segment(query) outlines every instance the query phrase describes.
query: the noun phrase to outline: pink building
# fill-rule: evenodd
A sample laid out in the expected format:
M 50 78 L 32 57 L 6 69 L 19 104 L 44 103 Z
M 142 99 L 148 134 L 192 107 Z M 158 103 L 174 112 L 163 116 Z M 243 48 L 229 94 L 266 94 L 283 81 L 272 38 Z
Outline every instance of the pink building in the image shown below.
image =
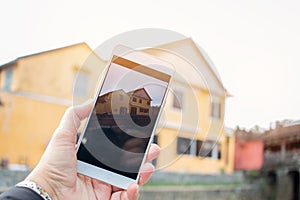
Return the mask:
M 258 170 L 262 167 L 263 163 L 264 147 L 262 138 L 262 134 L 255 133 L 237 129 L 235 132 L 235 148 L 234 165 L 234 169 L 237 170 Z

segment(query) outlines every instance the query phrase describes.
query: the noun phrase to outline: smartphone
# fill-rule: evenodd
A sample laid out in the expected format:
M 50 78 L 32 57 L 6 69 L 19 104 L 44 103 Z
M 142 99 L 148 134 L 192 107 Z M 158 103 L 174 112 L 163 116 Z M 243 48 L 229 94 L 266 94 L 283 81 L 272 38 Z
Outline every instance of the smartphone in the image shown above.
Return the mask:
M 77 153 L 78 173 L 103 181 L 123 189 L 127 189 L 130 184 L 138 181 L 141 166 L 145 161 L 146 155 L 149 149 L 152 138 L 167 95 L 168 90 L 174 71 L 174 67 L 169 63 L 142 52 L 127 49 L 126 51 L 114 51 L 108 64 L 96 95 L 93 108 L 87 120 L 81 135 L 77 144 Z

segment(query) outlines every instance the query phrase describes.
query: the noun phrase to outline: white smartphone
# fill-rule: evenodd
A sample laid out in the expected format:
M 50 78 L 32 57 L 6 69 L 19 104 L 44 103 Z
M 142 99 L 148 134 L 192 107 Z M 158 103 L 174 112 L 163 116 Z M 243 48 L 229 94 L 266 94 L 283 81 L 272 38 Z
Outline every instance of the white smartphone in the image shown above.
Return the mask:
M 77 151 L 78 173 L 103 181 L 123 189 L 127 189 L 130 184 L 138 181 L 141 166 L 144 162 L 160 115 L 166 98 L 171 79 L 174 73 L 174 67 L 169 63 L 142 52 L 133 50 L 121 51 L 116 50 L 113 54 L 107 66 L 96 96 L 93 109 L 88 118 L 84 128 L 77 144 Z

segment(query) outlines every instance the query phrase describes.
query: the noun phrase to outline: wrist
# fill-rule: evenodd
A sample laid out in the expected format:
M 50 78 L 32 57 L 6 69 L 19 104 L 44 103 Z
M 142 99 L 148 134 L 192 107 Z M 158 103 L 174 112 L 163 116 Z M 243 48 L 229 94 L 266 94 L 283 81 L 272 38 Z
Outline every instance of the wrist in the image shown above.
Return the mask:
M 40 186 L 34 182 L 25 180 L 26 181 L 23 181 L 17 184 L 16 187 L 21 187 L 28 188 L 32 191 L 36 193 L 38 195 L 44 199 L 42 200 L 52 200 L 52 199 L 48 193 Z
M 55 186 L 50 179 L 47 179 L 44 175 L 40 174 L 36 173 L 38 172 L 33 172 L 27 178 L 26 177 L 24 181 L 32 182 L 36 184 L 44 190 L 49 196 L 52 200 L 56 200 L 59 199 L 57 194 L 58 192 Z

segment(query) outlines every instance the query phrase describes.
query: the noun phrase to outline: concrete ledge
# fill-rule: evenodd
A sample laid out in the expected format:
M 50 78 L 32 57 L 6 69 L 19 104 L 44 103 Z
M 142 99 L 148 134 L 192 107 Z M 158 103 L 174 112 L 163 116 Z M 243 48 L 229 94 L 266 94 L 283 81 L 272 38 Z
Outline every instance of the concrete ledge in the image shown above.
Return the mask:
M 248 186 L 241 186 L 237 187 L 233 186 L 164 186 L 160 187 L 142 187 L 140 193 L 140 199 L 143 200 L 187 200 L 185 199 L 192 200 L 220 200 L 218 199 L 226 200 L 239 199 L 241 200 L 246 199 L 250 199 L 263 200 L 264 199 L 258 187 Z
M 7 188 L 12 186 L 21 181 L 25 179 L 25 177 L 31 172 L 29 171 L 16 171 L 4 170 L 0 170 L 0 188 Z
M 195 199 L 210 200 L 217 200 L 222 199 L 226 200 L 237 199 L 257 199 L 255 200 L 265 199 L 260 197 L 261 193 L 259 186 L 247 185 L 244 184 L 244 177 L 242 173 L 237 173 L 230 175 L 223 174 L 221 175 L 206 175 L 196 174 L 178 173 L 160 172 L 156 171 L 150 181 L 147 185 L 141 187 L 140 195 L 142 200 L 176 200 L 187 199 L 191 200 Z M 24 179 L 31 171 L 18 171 L 0 170 L 0 193 Z
M 202 184 L 219 183 L 224 184 L 237 183 L 241 183 L 245 181 L 244 176 L 242 172 L 238 172 L 231 174 L 223 174 L 211 175 L 203 174 L 183 173 L 185 172 L 180 173 L 168 172 L 164 172 L 156 171 L 151 178 L 150 183 L 164 183 L 162 182 L 171 183 L 175 183 L 184 185 L 185 184 L 196 184 L 200 183 Z

